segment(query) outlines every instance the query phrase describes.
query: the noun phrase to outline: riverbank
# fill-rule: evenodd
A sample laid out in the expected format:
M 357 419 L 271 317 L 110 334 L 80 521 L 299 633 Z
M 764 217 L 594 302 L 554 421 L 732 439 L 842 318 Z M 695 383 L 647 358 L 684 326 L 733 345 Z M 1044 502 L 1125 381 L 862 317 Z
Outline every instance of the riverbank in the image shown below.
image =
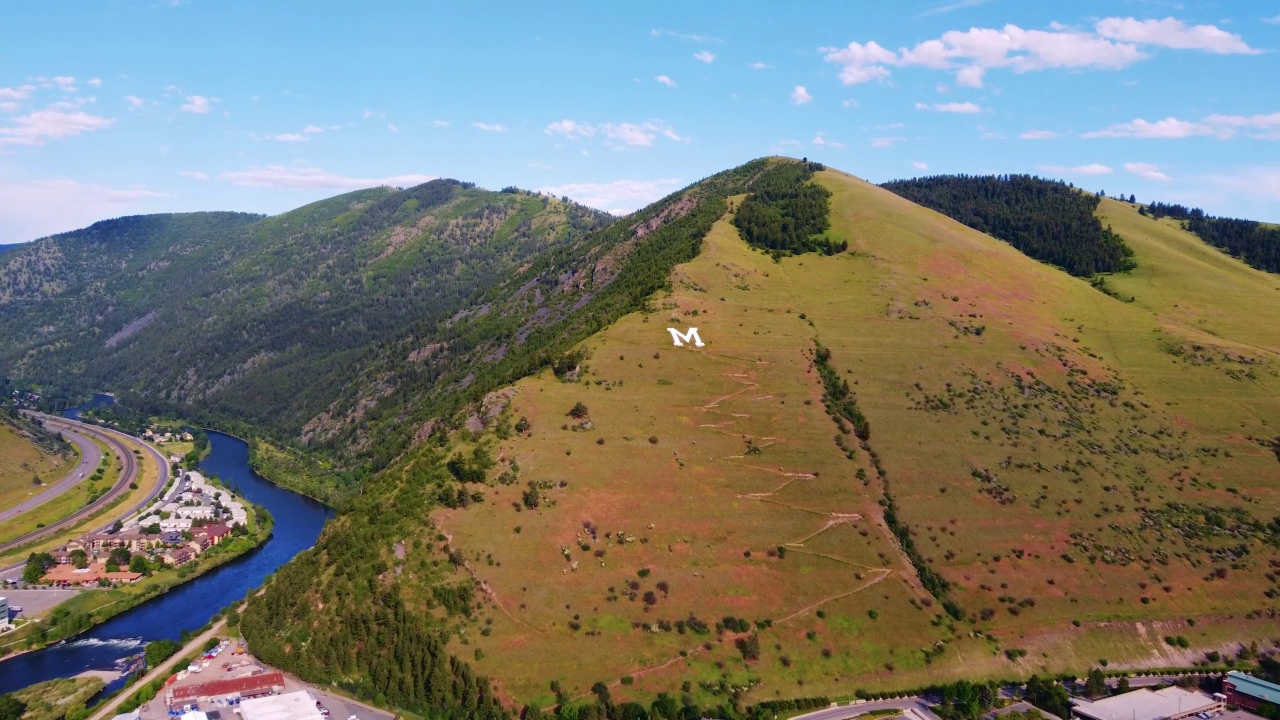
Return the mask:
M 275 519 L 265 507 L 251 504 L 252 512 L 247 534 L 234 537 L 212 546 L 183 567 L 156 571 L 136 583 L 107 589 L 87 589 L 49 609 L 42 617 L 36 617 L 4 637 L 4 643 L 0 645 L 0 667 L 7 660 L 77 636 L 119 615 L 242 556 L 260 546 L 272 536 Z

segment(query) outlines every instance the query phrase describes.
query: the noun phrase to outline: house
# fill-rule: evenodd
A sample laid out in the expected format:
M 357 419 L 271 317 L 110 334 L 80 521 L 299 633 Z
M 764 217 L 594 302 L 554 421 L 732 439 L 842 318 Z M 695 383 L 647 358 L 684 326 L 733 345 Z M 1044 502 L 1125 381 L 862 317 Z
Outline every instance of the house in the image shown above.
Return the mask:
M 191 561 L 193 556 L 191 550 L 185 547 L 177 547 L 169 550 L 162 554 L 161 559 L 164 563 L 175 567 L 179 567 Z
M 192 553 L 194 557 L 199 555 L 210 546 L 210 542 L 207 536 L 203 535 L 199 535 L 187 543 L 186 546 Z
M 211 544 L 217 544 L 227 537 L 231 534 L 231 530 L 228 526 L 220 524 L 211 524 L 195 529 L 197 537 L 203 536 L 207 536 Z
M 1266 681 L 1238 671 L 1229 671 L 1223 682 L 1223 692 L 1228 703 L 1253 711 L 1259 711 L 1266 707 L 1276 708 L 1280 706 L 1280 685 Z
M 59 565 L 50 569 L 41 579 L 43 583 L 70 587 L 74 586 L 93 587 L 99 585 L 100 581 L 106 580 L 112 583 L 134 583 L 142 578 L 143 574 L 125 571 L 113 572 L 107 572 L 105 563 L 91 563 L 88 568 L 78 569 L 71 565 Z
M 159 537 L 164 545 L 179 545 L 182 541 L 182 537 L 179 531 L 171 530 L 162 532 Z

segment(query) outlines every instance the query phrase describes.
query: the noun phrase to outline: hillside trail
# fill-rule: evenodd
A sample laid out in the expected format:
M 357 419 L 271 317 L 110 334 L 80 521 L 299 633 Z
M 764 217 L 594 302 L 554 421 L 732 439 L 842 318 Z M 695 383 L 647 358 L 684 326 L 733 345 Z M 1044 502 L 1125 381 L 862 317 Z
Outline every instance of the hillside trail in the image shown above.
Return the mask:
M 545 634 L 545 630 L 540 629 L 516 617 L 506 608 L 498 594 L 487 581 L 481 578 L 469 561 L 464 559 L 462 567 L 472 578 L 486 597 L 497 606 L 500 611 L 515 623 L 540 634 Z M 436 526 L 439 533 L 445 536 L 447 542 L 452 548 L 453 542 L 453 537 L 444 526 L 445 516 L 440 515 Z

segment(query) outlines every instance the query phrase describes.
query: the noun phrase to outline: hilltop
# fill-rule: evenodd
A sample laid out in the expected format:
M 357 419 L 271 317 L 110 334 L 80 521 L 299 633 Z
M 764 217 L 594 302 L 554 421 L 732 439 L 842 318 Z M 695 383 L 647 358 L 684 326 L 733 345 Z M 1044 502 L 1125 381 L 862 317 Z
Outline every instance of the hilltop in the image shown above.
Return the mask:
M 947 679 L 1080 672 L 1104 659 L 1113 667 L 1179 666 L 1275 636 L 1280 500 L 1276 495 L 1280 336 L 1263 318 L 1280 311 L 1280 281 L 1210 247 L 1171 219 L 1154 220 L 1126 202 L 1090 200 L 1101 238 L 1129 260 L 1106 278 L 1110 292 L 956 221 L 839 171 L 777 159 L 701 183 L 617 224 L 632 230 L 697 199 L 708 222 L 681 229 L 689 250 L 614 320 L 602 315 L 558 359 L 438 420 L 428 438 L 368 481 L 363 494 L 308 553 L 282 571 L 244 618 L 243 628 L 261 656 L 315 680 L 343 679 L 352 691 L 408 709 L 458 706 L 492 717 L 509 707 L 686 697 L 694 706 L 725 708 L 868 689 L 911 688 Z M 705 347 L 674 347 L 668 327 L 686 333 L 695 326 Z M 403 678 L 394 670 L 405 657 L 422 670 Z

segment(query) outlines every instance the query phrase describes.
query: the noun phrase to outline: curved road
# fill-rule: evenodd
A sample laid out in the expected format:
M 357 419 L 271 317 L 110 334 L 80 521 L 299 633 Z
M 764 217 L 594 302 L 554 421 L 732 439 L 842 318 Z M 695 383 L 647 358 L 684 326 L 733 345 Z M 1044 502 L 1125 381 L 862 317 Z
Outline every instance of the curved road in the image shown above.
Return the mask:
M 101 451 L 97 444 L 80 434 L 69 430 L 62 430 L 62 435 L 79 449 L 81 456 L 80 462 L 61 480 L 43 489 L 37 494 L 11 507 L 0 512 L 0 523 L 6 522 L 59 496 L 82 482 L 86 477 L 94 472 L 101 460 Z
M 117 519 L 123 520 L 135 514 L 161 494 L 168 483 L 170 470 L 167 459 L 149 445 L 118 431 L 68 419 L 33 413 L 32 415 L 49 426 L 61 430 L 72 429 L 80 433 L 94 436 L 107 444 L 122 459 L 123 469 L 118 480 L 109 491 L 93 503 L 88 505 L 62 520 L 18 537 L 0 545 L 0 553 L 74 526 L 129 491 L 129 484 L 138 480 L 140 464 L 129 448 L 124 445 L 124 439 L 140 444 L 149 453 L 159 469 L 159 480 L 153 489 L 137 502 L 109 520 L 97 530 L 102 531 L 111 527 Z M 24 563 L 20 563 L 0 569 L 0 577 L 7 577 L 22 569 Z

